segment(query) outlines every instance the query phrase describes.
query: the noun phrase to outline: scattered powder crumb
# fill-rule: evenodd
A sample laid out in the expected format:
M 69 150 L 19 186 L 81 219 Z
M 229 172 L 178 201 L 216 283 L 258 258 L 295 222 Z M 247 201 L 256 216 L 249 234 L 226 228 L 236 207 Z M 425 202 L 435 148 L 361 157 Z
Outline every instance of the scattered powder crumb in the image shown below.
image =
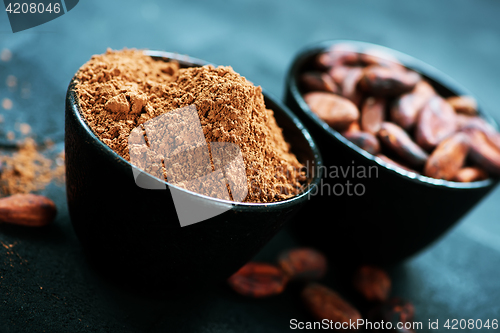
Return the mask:
M 13 141 L 15 138 L 15 136 L 14 132 L 10 131 L 8 131 L 6 135 L 7 139 L 11 141 Z
M 0 59 L 5 62 L 7 62 L 11 60 L 12 56 L 12 52 L 8 49 L 3 49 L 1 53 L 0 54 Z
M 6 85 L 10 88 L 15 88 L 17 85 L 17 78 L 13 75 L 9 75 L 6 80 Z
M 12 109 L 13 105 L 12 99 L 11 101 L 9 98 L 4 98 L 2 101 L 2 106 L 5 110 L 9 110 Z
M 31 131 L 31 126 L 29 124 L 25 123 L 21 123 L 19 126 L 19 128 L 20 132 L 24 135 L 28 135 Z
M 4 155 L 0 156 L 0 162 L 2 167 L 2 171 L 0 175 L 0 196 L 4 196 L 19 193 L 27 193 L 42 190 L 53 180 L 60 184 L 64 183 L 65 168 L 63 152 L 58 155 L 55 162 L 42 154 L 39 150 L 35 141 L 31 138 L 26 138 L 19 146 L 18 150 L 10 156 Z

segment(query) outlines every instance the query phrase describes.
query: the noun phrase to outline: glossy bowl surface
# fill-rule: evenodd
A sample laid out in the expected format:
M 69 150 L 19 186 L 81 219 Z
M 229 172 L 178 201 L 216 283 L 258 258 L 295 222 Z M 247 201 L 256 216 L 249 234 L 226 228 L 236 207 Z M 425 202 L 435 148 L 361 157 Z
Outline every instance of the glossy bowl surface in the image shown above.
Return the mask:
M 74 77 L 68 88 L 66 102 L 65 125 L 67 197 L 70 216 L 75 231 L 91 263 L 117 282 L 139 289 L 146 289 L 190 283 L 194 284 L 227 278 L 255 255 L 306 202 L 312 189 L 320 182 L 313 167 L 322 165 L 321 156 L 312 138 L 296 116 L 278 101 L 264 92 L 266 106 L 274 111 L 276 120 L 299 160 L 309 166 L 307 185 L 302 193 L 287 200 L 266 204 L 235 202 L 216 199 L 187 191 L 144 173 L 142 177 L 149 177 L 149 181 L 168 189 L 164 190 L 145 189 L 136 185 L 132 169 L 139 171 L 136 167 L 113 151 L 97 137 L 88 125 L 79 110 L 78 100 L 74 88 L 76 83 Z M 221 214 L 189 226 L 181 227 L 176 212 L 171 193 L 173 189 L 182 192 L 191 204 L 209 209 L 225 206 L 231 208 Z M 175 59 L 183 67 L 202 66 L 207 62 L 178 54 L 156 51 L 144 51 L 157 60 Z
M 303 240 L 349 262 L 368 262 L 382 264 L 396 263 L 419 251 L 440 237 L 454 224 L 497 185 L 498 179 L 491 179 L 469 183 L 461 183 L 431 178 L 410 172 L 388 163 L 356 146 L 316 116 L 309 108 L 302 96 L 298 82 L 300 73 L 313 67 L 312 61 L 316 55 L 327 50 L 334 45 L 348 43 L 361 50 L 377 49 L 395 57 L 405 66 L 420 73 L 442 96 L 467 95 L 473 96 L 468 90 L 435 68 L 406 54 L 381 46 L 363 42 L 344 40 L 331 40 L 308 46 L 296 55 L 288 72 L 285 90 L 285 103 L 304 123 L 317 143 L 324 160 L 325 176 L 319 187 L 321 195 L 307 203 L 306 212 L 314 211 L 317 215 L 327 217 L 314 219 L 307 227 L 299 223 L 293 225 L 296 232 Z M 358 194 L 365 188 L 363 195 L 339 194 L 342 184 L 344 189 L 362 184 L 358 186 Z M 493 120 L 479 104 L 478 109 L 481 116 L 498 128 Z M 353 168 L 345 175 L 336 176 L 335 170 L 345 170 L 349 167 Z M 369 177 L 362 177 L 361 168 L 372 171 Z M 337 192 L 331 190 L 336 186 Z

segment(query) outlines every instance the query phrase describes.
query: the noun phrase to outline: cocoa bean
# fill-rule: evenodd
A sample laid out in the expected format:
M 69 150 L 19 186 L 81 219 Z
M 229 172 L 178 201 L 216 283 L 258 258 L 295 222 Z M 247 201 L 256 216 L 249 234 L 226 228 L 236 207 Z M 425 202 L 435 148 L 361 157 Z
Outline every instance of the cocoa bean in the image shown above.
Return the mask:
M 464 114 L 473 116 L 477 114 L 477 104 L 476 100 L 472 97 L 468 96 L 454 96 L 446 99 L 446 100 L 454 109 L 456 113 Z
M 345 130 L 353 121 L 357 121 L 359 117 L 359 112 L 356 106 L 350 101 L 344 97 L 329 93 L 323 92 L 311 92 L 304 95 L 304 99 L 311 110 L 313 112 L 321 119 L 333 128 L 337 130 Z
M 387 122 L 383 122 L 380 130 L 378 133 L 381 142 L 407 162 L 413 166 L 418 167 L 423 166 L 427 160 L 428 154 L 414 142 L 402 128 L 392 123 Z
M 486 135 L 481 131 L 477 129 L 470 129 L 466 130 L 467 135 L 468 134 L 470 142 L 470 148 L 469 155 L 471 159 L 479 166 L 488 172 L 496 176 L 500 176 L 500 149 L 493 144 L 488 139 Z
M 392 108 L 391 109 L 391 120 L 406 130 L 411 129 L 415 124 L 418 118 L 418 114 L 424 106 L 436 93 L 430 84 L 425 81 L 420 81 L 411 92 L 402 95 L 396 99 Z
M 266 297 L 282 293 L 288 281 L 288 278 L 284 272 L 278 267 L 266 263 L 250 262 L 245 265 L 228 279 L 228 283 L 233 290 L 242 295 L 257 298 Z
M 375 65 L 386 67 L 396 67 L 400 68 L 403 67 L 397 58 L 390 54 L 386 52 L 382 51 L 378 49 L 368 49 L 360 53 L 360 62 L 366 66 Z
M 410 329 L 398 329 L 398 323 L 402 323 L 403 328 L 406 323 L 411 323 L 414 319 L 415 310 L 413 305 L 411 302 L 404 300 L 395 297 L 380 305 L 370 310 L 367 317 L 369 321 L 375 322 L 379 322 L 383 321 L 392 323 L 392 332 L 397 332 L 401 333 L 406 332 L 415 332 Z
M 357 320 L 362 318 L 358 310 L 346 301 L 336 292 L 326 287 L 316 283 L 310 284 L 302 291 L 301 296 L 305 305 L 314 317 L 319 320 L 324 320 L 322 319 L 330 320 L 334 323 L 346 323 L 345 326 L 349 327 L 349 322 L 356 322 Z
M 424 170 L 424 175 L 438 179 L 453 180 L 463 165 L 469 149 L 468 138 L 466 134 L 462 133 L 457 133 L 443 140 L 432 153 L 426 163 Z
M 378 140 L 375 135 L 371 134 L 372 133 L 357 131 L 359 132 L 343 132 L 342 135 L 357 146 L 361 148 L 374 156 L 380 152 L 380 145 Z
M 338 93 L 339 91 L 337 85 L 334 81 L 331 76 L 326 73 L 316 72 L 307 72 L 302 74 L 300 78 L 301 87 L 306 91 L 322 91 L 334 93 Z
M 361 128 L 366 132 L 376 135 L 379 130 L 384 119 L 385 114 L 386 100 L 382 98 L 368 97 L 364 103 L 361 112 Z
M 315 60 L 316 66 L 321 69 L 324 69 L 340 65 L 357 65 L 360 61 L 358 52 L 357 48 L 352 45 L 348 44 L 338 44 L 333 46 L 326 52 L 324 52 L 318 55 Z
M 454 180 L 460 182 L 471 182 L 483 180 L 488 178 L 488 174 L 483 169 L 476 167 L 467 167 L 460 169 L 456 174 Z
M 361 266 L 355 273 L 353 279 L 353 286 L 359 293 L 363 295 L 366 300 L 379 302 L 387 300 L 391 289 L 391 280 L 388 274 L 383 270 L 377 267 L 371 266 Z
M 427 150 L 430 150 L 437 146 L 443 139 L 452 134 L 457 130 L 456 114 L 452 107 L 442 98 L 438 96 L 432 97 L 419 114 L 415 133 L 416 141 L 421 147 Z
M 34 227 L 46 226 L 53 221 L 57 213 L 56 207 L 53 201 L 41 195 L 29 194 L 16 194 L 11 196 L 0 199 L 0 222 L 3 222 L 18 225 Z
M 295 249 L 289 250 L 280 254 L 278 258 L 278 264 L 291 280 L 318 280 L 324 277 L 327 269 L 327 261 L 325 256 L 321 253 L 313 249 L 307 248 L 299 248 Z
M 377 66 L 370 66 L 365 68 L 359 84 L 362 90 L 376 96 L 394 96 L 411 91 L 421 79 L 421 76 L 416 72 L 405 69 L 400 69 Z
M 360 80 L 363 74 L 363 70 L 358 67 L 353 67 L 347 73 L 345 78 L 341 85 L 342 95 L 351 101 L 356 105 L 360 104 L 362 97 L 362 92 L 357 89 Z

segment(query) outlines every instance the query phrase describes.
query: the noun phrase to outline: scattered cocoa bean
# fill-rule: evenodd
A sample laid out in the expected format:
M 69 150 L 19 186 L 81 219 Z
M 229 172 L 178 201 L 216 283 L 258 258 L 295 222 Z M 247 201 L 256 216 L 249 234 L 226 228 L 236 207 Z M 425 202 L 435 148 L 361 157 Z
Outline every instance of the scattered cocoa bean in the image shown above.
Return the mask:
M 470 143 L 470 150 L 469 155 L 472 160 L 479 166 L 488 172 L 497 176 L 500 176 L 500 150 L 493 144 L 489 141 L 487 137 L 482 131 L 475 129 L 470 129 L 466 131 L 469 137 Z
M 362 90 L 376 96 L 394 96 L 411 91 L 421 79 L 421 76 L 416 72 L 405 69 L 400 69 L 377 66 L 370 66 L 365 68 L 359 84 Z
M 457 130 L 456 114 L 452 107 L 442 98 L 438 96 L 432 97 L 419 114 L 415 135 L 417 143 L 423 148 L 429 151 L 438 145 L 443 139 L 452 134 Z
M 377 137 L 370 133 L 358 131 L 359 132 L 343 132 L 342 135 L 357 146 L 361 148 L 374 156 L 380 152 L 380 145 Z
M 364 103 L 361 112 L 361 128 L 366 132 L 376 135 L 380 129 L 381 125 L 384 120 L 384 118 L 386 103 L 385 99 L 382 98 L 368 97 Z
M 397 298 L 392 298 L 384 303 L 372 309 L 368 314 L 368 320 L 373 322 L 377 321 L 392 322 L 393 332 L 413 332 L 412 329 L 397 330 L 397 323 L 402 323 L 404 327 L 404 324 L 413 322 L 415 310 L 413 304 L 408 301 Z
M 327 269 L 327 261 L 325 256 L 321 253 L 313 249 L 307 248 L 297 248 L 286 251 L 279 255 L 278 260 L 278 264 L 291 280 L 318 280 L 324 277 Z
M 358 310 L 346 301 L 336 292 L 326 287 L 316 283 L 309 284 L 302 292 L 301 296 L 307 308 L 316 319 L 321 320 L 325 319 L 333 321 L 335 323 L 347 323 L 348 328 L 350 321 L 354 322 L 362 318 Z
M 310 92 L 304 95 L 304 99 L 311 110 L 313 112 L 320 118 L 333 128 L 337 130 L 345 130 L 353 121 L 357 121 L 359 117 L 359 112 L 356 106 L 349 100 L 343 97 L 329 93 L 323 92 Z
M 483 180 L 488 178 L 488 174 L 484 170 L 477 167 L 467 167 L 460 169 L 456 174 L 454 180 L 460 182 L 470 182 Z
M 227 280 L 233 290 L 242 295 L 257 298 L 266 297 L 282 293 L 288 281 L 287 275 L 279 268 L 271 264 L 255 262 L 249 262 Z
M 0 200 L 0 222 L 10 223 L 11 224 L 35 227 L 45 226 L 53 221 L 57 213 L 56 207 L 53 201 L 41 195 L 29 194 L 16 194 L 11 196 L 2 198 Z
M 472 97 L 468 96 L 454 96 L 446 99 L 449 104 L 454 108 L 455 112 L 462 114 L 470 115 L 473 116 L 477 114 L 477 104 L 476 100 Z
M 432 153 L 426 163 L 424 170 L 424 175 L 438 179 L 453 180 L 456 176 L 458 172 L 462 167 L 466 158 L 469 149 L 468 138 L 466 134 L 459 132 L 443 140 Z
M 391 109 L 391 120 L 406 130 L 411 129 L 415 124 L 417 120 L 418 114 L 431 97 L 433 97 L 436 93 L 430 84 L 425 81 L 420 81 L 411 92 L 402 95 L 396 99 L 392 108 Z
M 334 81 L 331 76 L 326 73 L 318 72 L 307 72 L 302 74 L 300 78 L 301 85 L 305 91 L 324 91 L 334 93 L 338 93 L 339 91 L 337 85 Z
M 377 267 L 371 266 L 361 266 L 355 273 L 353 279 L 353 286 L 359 293 L 363 295 L 366 300 L 380 302 L 387 300 L 391 289 L 391 280 L 388 274 L 383 270 Z
M 423 166 L 427 160 L 428 154 L 414 142 L 402 128 L 392 123 L 387 122 L 383 122 L 380 130 L 378 133 L 381 142 L 407 162 L 412 165 L 418 167 Z

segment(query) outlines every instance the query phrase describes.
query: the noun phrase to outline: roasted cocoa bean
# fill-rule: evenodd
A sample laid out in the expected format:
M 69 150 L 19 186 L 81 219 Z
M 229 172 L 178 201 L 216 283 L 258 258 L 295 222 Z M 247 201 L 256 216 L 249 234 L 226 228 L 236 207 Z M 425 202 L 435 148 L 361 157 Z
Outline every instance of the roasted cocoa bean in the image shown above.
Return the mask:
M 443 140 L 432 153 L 426 163 L 424 170 L 424 175 L 438 179 L 453 180 L 456 176 L 458 172 L 462 167 L 467 156 L 469 148 L 469 143 L 468 136 L 463 133 L 457 133 Z
M 476 129 L 482 132 L 486 136 L 490 143 L 496 146 L 500 151 L 500 133 L 498 133 L 494 127 L 485 120 L 477 116 L 469 116 L 461 114 L 457 114 L 457 129 L 460 130 Z
M 361 67 L 354 67 L 344 66 L 338 65 L 340 66 L 335 66 L 329 69 L 328 73 L 332 78 L 337 85 L 341 86 L 345 80 L 348 74 L 353 70 L 362 69 Z
M 466 167 L 461 169 L 460 169 L 455 176 L 454 180 L 460 182 L 470 182 L 483 180 L 488 178 L 488 174 L 483 169 L 476 167 Z
M 313 112 L 321 119 L 333 128 L 337 130 L 345 130 L 353 121 L 357 121 L 359 117 L 359 112 L 356 106 L 350 101 L 344 97 L 329 93 L 323 92 L 311 92 L 304 95 L 304 99 L 311 110 Z
M 382 51 L 378 49 L 367 49 L 360 53 L 360 62 L 366 66 L 375 65 L 392 68 L 391 67 L 403 68 L 403 67 L 397 58 L 390 54 L 386 52 Z
M 278 264 L 291 280 L 318 280 L 324 277 L 327 269 L 327 261 L 325 256 L 321 253 L 313 249 L 307 248 L 298 248 L 286 251 L 280 254 L 278 258 Z
M 321 69 L 324 69 L 340 65 L 356 65 L 360 62 L 359 54 L 357 48 L 352 45 L 346 44 L 336 44 L 326 52 L 319 54 L 316 58 L 315 62 L 317 67 Z
M 39 227 L 48 225 L 53 221 L 57 213 L 56 207 L 53 201 L 44 196 L 32 194 L 14 194 L 14 195 L 0 199 L 0 222 L 3 222 L 18 225 L 34 227 Z
M 374 96 L 394 96 L 411 91 L 421 79 L 421 76 L 416 72 L 404 69 L 391 68 L 378 66 L 370 66 L 365 68 L 359 84 L 362 90 Z
M 413 166 L 418 167 L 423 166 L 427 160 L 428 154 L 414 142 L 402 128 L 392 123 L 387 122 L 383 122 L 380 130 L 378 133 L 378 137 L 380 138 L 381 142 L 407 162 Z
M 385 114 L 386 100 L 383 98 L 368 97 L 364 103 L 361 112 L 361 127 L 363 131 L 376 135 L 380 129 L 381 125 L 384 120 Z
M 445 138 L 454 133 L 457 129 L 457 125 L 456 114 L 452 107 L 442 98 L 438 96 L 432 97 L 419 114 L 415 133 L 416 141 L 421 147 L 429 151 L 435 147 Z
M 302 74 L 300 78 L 300 84 L 304 91 L 322 91 L 334 93 L 338 93 L 339 89 L 334 81 L 331 76 L 326 73 L 318 72 L 307 72 Z
M 352 133 L 361 131 L 361 129 L 359 123 L 360 122 L 355 121 L 351 123 L 346 130 L 341 133 L 343 134 L 348 133 Z
M 342 92 L 342 96 L 343 96 L 353 102 L 356 106 L 360 104 L 362 97 L 362 92 L 357 89 L 360 80 L 363 74 L 363 70 L 358 67 L 354 67 L 350 70 L 349 70 L 341 85 Z
M 357 146 L 361 148 L 374 156 L 380 152 L 380 144 L 376 136 L 370 133 L 358 131 L 359 132 L 343 132 L 342 135 Z
M 397 325 L 398 323 L 402 323 L 404 328 L 405 323 L 413 323 L 415 310 L 413 304 L 408 301 L 397 298 L 392 298 L 384 303 L 376 307 L 369 311 L 368 316 L 368 320 L 374 322 L 391 322 L 393 327 L 392 332 L 397 332 L 401 333 L 406 332 L 415 332 L 411 329 L 404 329 L 398 330 Z M 409 326 L 413 326 L 412 324 Z
M 477 129 L 469 129 L 465 131 L 468 134 L 470 142 L 470 148 L 469 155 L 471 159 L 479 166 L 488 172 L 496 176 L 500 176 L 500 150 L 493 144 L 491 142 L 483 132 Z
M 411 92 L 402 95 L 396 99 L 392 108 L 391 109 L 391 120 L 406 130 L 411 129 L 415 124 L 418 118 L 418 114 L 425 105 L 436 93 L 430 84 L 425 81 L 420 81 Z
M 472 97 L 468 96 L 455 96 L 451 97 L 446 99 L 446 100 L 454 109 L 456 113 L 464 114 L 473 116 L 477 114 L 477 104 L 476 100 Z
M 330 320 L 335 323 L 348 323 L 346 326 L 349 327 L 350 322 L 356 322 L 357 320 L 362 318 L 358 310 L 346 301 L 336 292 L 326 287 L 316 283 L 309 284 L 302 292 L 301 295 L 305 305 L 314 317 L 319 320 L 324 320 L 322 319 Z
M 391 280 L 388 274 L 380 268 L 366 265 L 359 268 L 355 273 L 353 279 L 353 285 L 356 290 L 363 295 L 366 300 L 380 302 L 387 300 L 391 289 Z
M 257 298 L 266 297 L 282 293 L 288 281 L 287 275 L 279 268 L 271 264 L 255 262 L 249 262 L 228 279 L 228 283 L 233 290 L 242 295 Z

